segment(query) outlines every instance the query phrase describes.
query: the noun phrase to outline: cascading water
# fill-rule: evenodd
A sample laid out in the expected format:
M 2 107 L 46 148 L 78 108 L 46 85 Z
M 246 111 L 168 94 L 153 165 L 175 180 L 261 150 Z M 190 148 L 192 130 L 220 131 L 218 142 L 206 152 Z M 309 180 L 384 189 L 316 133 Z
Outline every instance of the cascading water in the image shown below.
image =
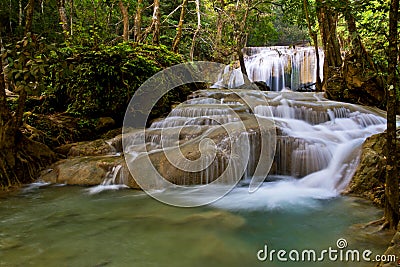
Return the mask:
M 133 133 L 129 138 L 132 153 L 148 153 L 154 157 L 156 162 L 164 162 L 162 150 L 189 143 L 194 140 L 212 137 L 217 150 L 215 159 L 206 158 L 203 160 L 209 163 L 199 162 L 199 166 L 209 166 L 203 170 L 196 172 L 181 172 L 163 166 L 158 169 L 175 183 L 188 185 L 211 183 L 225 170 L 231 153 L 229 143 L 231 138 L 240 145 L 244 133 L 248 138 L 249 154 L 242 180 L 245 185 L 253 175 L 259 159 L 262 134 L 256 128 L 251 126 L 244 132 L 228 137 L 214 129 L 220 125 L 234 125 L 240 120 L 246 121 L 249 116 L 274 121 L 277 134 L 276 153 L 267 181 L 255 194 L 249 194 L 246 190 L 238 188 L 215 204 L 228 208 L 238 208 L 245 202 L 233 200 L 246 196 L 250 202 L 244 204 L 246 209 L 255 201 L 266 207 L 275 207 L 287 202 L 296 202 L 303 198 L 319 199 L 337 196 L 348 184 L 358 163 L 360 147 L 366 137 L 384 131 L 387 121 L 377 113 L 356 105 L 330 101 L 324 98 L 322 93 L 301 93 L 288 91 L 278 92 L 267 92 L 240 89 L 234 90 L 210 89 L 195 92 L 187 102 L 178 106 L 171 112 L 169 117 L 153 122 L 145 132 Z M 236 160 L 227 176 L 236 176 L 244 156 L 239 154 L 235 154 Z M 242 99 L 247 97 L 254 99 L 255 106 L 252 110 Z M 147 151 L 137 147 L 138 139 L 145 141 Z M 260 101 L 261 97 L 265 97 L 269 103 Z M 233 109 L 236 116 L 231 113 Z
M 279 92 L 244 89 L 212 89 L 195 91 L 189 100 L 175 107 L 166 118 L 154 120 L 148 129 L 124 133 L 124 152 L 128 155 L 127 164 L 134 166 L 132 176 L 153 177 L 155 169 L 164 181 L 149 179 L 149 189 L 162 189 L 169 185 L 166 181 L 178 185 L 194 185 L 214 183 L 218 177 L 218 182 L 236 181 L 234 177 L 241 177 L 241 184 L 251 184 L 254 179 L 268 182 L 253 195 L 254 199 L 261 194 L 261 199 L 270 201 L 285 202 L 297 197 L 328 198 L 337 195 L 346 188 L 358 163 L 360 147 L 364 139 L 373 134 L 383 132 L 386 126 L 386 121 L 381 113 L 355 105 L 330 101 L 324 98 L 322 93 L 307 93 L 294 92 L 286 89 Z M 315 54 L 312 48 L 294 48 L 275 47 L 271 48 L 248 48 L 246 66 L 251 79 L 265 81 L 276 91 L 289 84 L 293 87 L 315 81 Z M 220 79 L 215 85 L 241 85 L 240 76 L 225 69 L 225 73 L 220 75 Z M 266 153 L 274 160 L 268 175 L 259 173 L 258 166 L 270 166 L 261 155 Z M 270 136 L 273 131 L 274 141 L 263 146 L 266 136 Z M 127 171 L 125 166 L 115 172 L 115 177 Z M 227 201 L 232 205 L 228 196 L 221 200 L 218 205 Z M 276 206 L 270 203 L 263 203 L 267 206 Z M 153 166 L 145 168 L 149 162 Z
M 279 91 L 285 88 L 289 88 L 292 90 L 297 90 L 304 86 L 309 86 L 315 83 L 316 79 L 316 65 L 317 63 L 315 49 L 312 47 L 291 47 L 278 46 L 274 47 L 250 47 L 244 49 L 245 58 L 245 62 L 248 78 L 252 81 L 261 81 L 266 83 L 272 91 Z M 226 84 L 222 84 L 222 80 L 215 86 L 234 88 L 244 84 L 243 78 L 239 68 L 231 70 L 228 65 L 225 70 L 225 75 L 229 73 L 230 77 Z M 323 62 L 324 54 L 320 48 L 319 52 L 320 74 L 321 79 L 323 75 Z

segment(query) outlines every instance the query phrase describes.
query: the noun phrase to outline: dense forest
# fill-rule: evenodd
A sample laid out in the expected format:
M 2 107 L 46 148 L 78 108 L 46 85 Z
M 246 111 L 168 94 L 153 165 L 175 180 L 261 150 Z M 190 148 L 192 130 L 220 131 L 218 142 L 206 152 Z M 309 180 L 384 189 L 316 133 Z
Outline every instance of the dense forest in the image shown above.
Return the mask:
M 15 184 L 28 182 L 35 178 L 39 170 L 57 158 L 52 149 L 65 143 L 97 136 L 99 117 L 111 117 L 120 127 L 126 106 L 136 89 L 148 78 L 162 69 L 185 61 L 204 60 L 240 66 L 245 74 L 243 48 L 251 46 L 300 45 L 309 44 L 324 49 L 324 78 L 316 81 L 316 90 L 325 92 L 330 99 L 380 107 L 388 110 L 388 181 L 388 196 L 394 196 L 387 209 L 396 215 L 390 225 L 398 224 L 398 190 L 389 191 L 397 186 L 396 153 L 389 153 L 395 148 L 396 130 L 396 102 L 399 95 L 396 83 L 398 72 L 398 0 L 385 1 L 319 0 L 239 0 L 235 1 L 221 0 L 167 1 L 153 0 L 1 0 L 0 9 L 1 70 L 0 83 L 0 186 L 5 188 Z M 175 102 L 184 99 L 186 94 L 178 92 L 163 99 L 159 111 Z

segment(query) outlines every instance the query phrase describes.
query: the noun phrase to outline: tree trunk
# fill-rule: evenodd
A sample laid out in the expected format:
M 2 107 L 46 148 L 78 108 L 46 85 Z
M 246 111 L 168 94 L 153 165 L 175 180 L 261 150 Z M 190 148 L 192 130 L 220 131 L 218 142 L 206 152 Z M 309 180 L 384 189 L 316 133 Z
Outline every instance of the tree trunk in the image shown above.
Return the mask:
M 26 8 L 26 15 L 25 32 L 24 34 L 26 37 L 27 33 L 32 32 L 32 24 L 33 20 L 34 8 L 35 0 L 29 0 L 28 4 Z
M 309 14 L 308 4 L 308 0 L 303 0 L 303 6 L 305 13 L 308 27 L 309 33 L 312 38 L 314 46 L 316 58 L 316 91 L 321 93 L 322 89 L 322 84 L 320 76 L 320 60 L 319 55 L 318 40 L 317 35 L 313 29 L 312 30 L 312 25 L 311 20 Z
M 160 34 L 160 16 L 161 18 L 160 9 L 160 4 L 159 0 L 154 0 L 154 12 L 153 16 L 154 26 L 152 42 L 153 45 L 157 45 L 159 44 Z
M 327 6 L 326 2 L 321 0 L 317 0 L 316 3 L 317 9 L 316 7 L 320 31 L 322 40 L 325 53 L 326 64 L 331 67 L 341 67 L 342 61 L 340 50 L 339 42 L 337 36 L 337 25 L 338 15 L 331 7 Z
M 224 29 L 225 20 L 223 17 L 223 11 L 225 7 L 225 3 L 224 0 L 220 0 L 220 6 L 219 11 L 217 8 L 218 17 L 217 15 L 216 26 L 216 33 L 213 51 L 214 56 L 214 60 L 218 62 L 222 62 L 226 61 L 221 55 L 220 49 L 221 50 L 222 37 L 223 27 Z
M 73 34 L 73 19 L 74 7 L 73 0 L 70 0 L 70 36 L 74 35 Z
M 186 8 L 188 1 L 189 0 L 183 0 L 181 9 L 180 18 L 179 22 L 178 23 L 176 35 L 172 43 L 172 51 L 174 52 L 178 52 L 178 46 L 182 35 L 182 31 L 184 20 Z
M 63 30 L 63 33 L 65 38 L 67 40 L 69 31 L 68 22 L 67 16 L 65 8 L 65 0 L 57 0 L 57 4 L 59 16 L 61 26 Z
M 123 18 L 123 38 L 124 42 L 128 42 L 129 40 L 129 19 L 128 8 L 124 5 L 122 1 L 120 0 L 118 4 Z
M 240 65 L 241 72 L 242 72 L 245 83 L 249 83 L 250 82 L 247 75 L 247 71 L 245 66 L 244 57 L 242 50 L 245 47 L 247 40 L 246 36 L 247 20 L 252 0 L 247 0 L 246 2 L 246 6 L 244 15 L 241 21 L 240 22 L 236 22 L 234 27 L 235 29 L 236 34 L 235 38 L 236 48 L 236 53 L 237 53 Z M 236 8 L 236 13 L 238 13 L 239 9 L 239 5 L 237 5 Z
M 137 2 L 136 15 L 135 13 L 134 24 L 134 41 L 139 42 L 139 41 L 141 38 L 141 33 L 142 15 L 142 10 L 143 0 L 138 0 Z
M 152 21 L 151 23 L 144 31 L 140 38 L 139 42 L 144 42 L 147 38 L 148 34 L 153 31 L 153 44 L 158 43 L 159 41 L 159 37 L 160 15 L 159 4 L 159 0 L 154 0 L 153 6 L 154 4 L 153 11 Z
M 347 91 L 343 98 L 344 101 L 362 104 L 380 106 L 385 102 L 385 96 L 384 83 L 378 72 L 376 67 L 372 59 L 362 43 L 362 39 L 358 32 L 352 6 L 350 1 L 346 0 L 346 5 L 344 11 L 344 16 L 346 21 L 350 42 L 350 53 L 347 53 L 345 57 L 342 69 L 342 76 L 344 80 Z
M 388 59 L 388 64 L 387 95 L 387 149 L 386 154 L 387 162 L 386 169 L 385 204 L 384 215 L 390 229 L 396 229 L 399 221 L 399 176 L 397 167 L 396 134 L 396 96 L 397 84 L 396 71 L 398 52 L 398 29 L 397 31 L 398 23 L 398 18 L 399 0 L 391 0 L 391 3 L 389 17 L 389 36 Z
M 18 25 L 21 26 L 22 26 L 23 14 L 22 4 L 22 0 L 19 0 L 19 8 L 18 21 Z
M 316 10 L 322 43 L 325 55 L 324 60 L 323 78 L 322 85 L 322 90 L 326 92 L 329 99 L 342 100 L 343 98 L 343 79 L 341 73 L 342 60 L 341 55 L 339 41 L 337 35 L 337 25 L 338 15 L 324 0 L 316 0 Z
M 194 58 L 194 54 L 195 44 L 196 38 L 199 32 L 200 32 L 201 26 L 200 6 L 200 0 L 195 0 L 196 6 L 197 22 L 197 26 L 192 39 L 192 43 L 190 53 L 190 58 L 192 62 Z
M 352 10 L 351 3 L 347 0 L 346 0 L 345 17 L 350 38 L 351 48 L 352 48 L 352 52 L 356 58 L 356 60 L 364 66 L 367 65 L 371 68 L 376 72 L 376 68 L 375 65 L 372 60 L 365 48 L 363 44 L 360 36 L 358 32 L 355 19 L 353 15 Z

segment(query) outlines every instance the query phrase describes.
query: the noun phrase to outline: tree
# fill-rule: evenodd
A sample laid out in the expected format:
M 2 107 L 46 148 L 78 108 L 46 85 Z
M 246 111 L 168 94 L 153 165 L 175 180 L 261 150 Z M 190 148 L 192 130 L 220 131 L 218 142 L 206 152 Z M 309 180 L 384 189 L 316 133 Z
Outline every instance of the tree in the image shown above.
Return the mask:
M 153 12 L 151 24 L 145 29 L 141 36 L 140 40 L 137 41 L 140 42 L 144 42 L 147 38 L 148 34 L 150 34 L 150 32 L 153 32 L 153 36 L 152 40 L 153 44 L 159 44 L 160 32 L 160 4 L 159 0 L 154 0 L 153 5 Z
M 123 39 L 125 42 L 129 41 L 129 20 L 128 7 L 125 6 L 122 0 L 120 0 L 118 3 L 119 7 L 123 17 Z
M 60 20 L 61 27 L 62 27 L 65 38 L 66 40 L 68 37 L 69 30 L 67 16 L 65 8 L 65 0 L 57 0 L 58 11 Z M 72 27 L 72 24 L 71 25 Z
M 390 229 L 396 229 L 399 222 L 400 215 L 399 212 L 399 175 L 397 167 L 396 126 L 396 113 L 397 101 L 396 97 L 397 83 L 397 75 L 398 41 L 398 20 L 399 0 L 391 0 L 391 3 L 389 15 L 389 28 L 388 67 L 387 90 L 387 140 L 386 163 L 386 169 L 385 204 L 384 215 L 387 223 Z
M 134 24 L 134 28 L 133 26 L 134 34 L 134 41 L 138 42 L 141 38 L 141 34 L 142 34 L 141 30 L 142 24 L 142 10 L 143 0 L 138 0 L 137 2 L 136 15 L 135 13 Z
M 188 2 L 188 0 L 183 0 L 181 7 L 181 11 L 180 18 L 178 23 L 176 35 L 172 43 L 172 50 L 173 52 L 177 52 L 178 50 L 178 46 L 182 35 L 182 31 L 184 20 L 186 7 Z
M 316 10 L 320 31 L 321 38 L 324 50 L 325 57 L 324 58 L 324 74 L 322 87 L 326 92 L 328 96 L 333 98 L 335 95 L 339 95 L 342 90 L 341 81 L 339 81 L 339 87 L 332 78 L 335 77 L 340 76 L 340 68 L 342 64 L 342 60 L 340 51 L 340 47 L 337 35 L 337 23 L 339 14 L 335 9 L 326 2 L 321 0 L 316 0 Z
M 193 35 L 191 48 L 190 53 L 190 58 L 193 62 L 195 46 L 197 36 L 199 33 L 201 29 L 201 23 L 200 6 L 200 0 L 195 0 L 196 8 L 197 22 L 197 26 L 195 31 Z
M 160 8 L 160 1 L 158 0 L 154 0 L 154 11 L 153 18 L 154 26 L 152 42 L 153 45 L 158 45 L 160 40 L 160 23 L 161 25 L 160 19 L 161 15 Z
M 322 89 L 322 84 L 320 76 L 320 63 L 319 50 L 317 33 L 313 30 L 313 23 L 311 20 L 309 13 L 309 5 L 308 0 L 303 0 L 303 7 L 306 19 L 310 37 L 312 38 L 316 55 L 316 91 L 321 93 Z
M 26 15 L 25 32 L 25 36 L 30 32 L 32 31 L 32 26 L 34 10 L 34 6 L 35 0 L 29 0 L 28 4 L 26 8 Z
M 37 40 L 36 36 L 28 33 L 26 37 L 17 43 L 14 48 L 10 49 L 3 53 L 0 62 L 0 166 L 0 187 L 8 187 L 13 185 L 32 181 L 36 176 L 38 170 L 44 167 L 55 159 L 54 153 L 46 146 L 40 143 L 31 140 L 25 137 L 20 130 L 23 124 L 23 118 L 25 103 L 28 92 L 36 89 L 41 75 L 45 71 L 41 68 L 43 60 L 37 53 L 43 49 L 43 45 Z M 8 80 L 12 82 L 10 88 L 14 92 L 19 94 L 16 110 L 12 113 L 6 101 L 5 84 L 5 80 L 6 68 L 7 70 Z M 8 60 L 8 65 L 3 68 L 3 61 Z

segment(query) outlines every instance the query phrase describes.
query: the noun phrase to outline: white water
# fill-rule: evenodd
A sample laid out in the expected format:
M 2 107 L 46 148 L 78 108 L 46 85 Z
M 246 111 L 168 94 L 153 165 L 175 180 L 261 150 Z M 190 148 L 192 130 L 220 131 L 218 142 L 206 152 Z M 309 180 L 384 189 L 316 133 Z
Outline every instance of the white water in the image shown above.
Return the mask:
M 243 97 L 253 97 L 256 103 L 262 94 L 268 99 L 268 106 L 264 104 L 254 106 L 254 115 L 267 120 L 273 119 L 277 128 L 277 143 L 275 159 L 267 181 L 274 177 L 274 181 L 265 182 L 259 190 L 252 194 L 248 192 L 248 185 L 257 164 L 257 151 L 260 147 L 261 137 L 253 131 L 248 132 L 250 152 L 246 169 L 242 178 L 246 187 L 238 187 L 213 205 L 228 209 L 277 209 L 298 206 L 313 206 L 319 199 L 328 199 L 339 195 L 347 186 L 357 166 L 362 142 L 370 135 L 385 131 L 386 120 L 377 113 L 368 111 L 360 106 L 337 102 L 329 101 L 320 94 L 308 93 L 297 93 L 288 91 L 263 93 L 249 90 L 238 90 L 237 94 Z M 131 151 L 137 153 L 145 153 L 143 147 L 135 147 L 141 142 L 145 141 L 147 150 L 151 153 L 196 139 L 207 137 L 211 130 L 220 125 L 231 125 L 240 119 L 237 114 L 250 114 L 251 110 L 238 98 L 228 105 L 223 100 L 233 98 L 232 91 L 216 89 L 195 92 L 196 97 L 179 106 L 171 112 L 169 117 L 154 122 L 146 132 L 137 132 L 131 136 Z M 217 157 L 214 161 L 206 156 L 199 166 L 209 166 L 200 173 L 187 173 L 178 180 L 180 184 L 190 184 L 191 179 L 203 184 L 210 183 L 226 168 L 230 152 L 229 139 L 225 138 L 217 143 Z M 194 188 L 189 194 L 176 196 L 171 191 L 171 197 L 186 198 L 188 202 L 193 203 L 204 196 Z M 240 167 L 235 168 L 235 162 L 230 172 L 233 177 Z M 230 108 L 238 112 L 235 116 Z M 178 140 L 171 138 L 179 134 Z M 238 154 L 236 161 L 243 157 Z M 165 190 L 161 194 L 169 194 Z
M 258 163 L 263 135 L 253 129 L 241 130 L 231 136 L 222 138 L 217 128 L 221 126 L 233 129 L 249 116 L 255 116 L 266 121 L 274 121 L 277 133 L 275 158 L 268 177 L 256 177 L 260 181 L 274 177 L 274 181 L 265 183 L 257 192 L 250 194 L 247 187 L 238 187 L 214 205 L 230 209 L 275 208 L 306 203 L 313 204 L 315 200 L 335 197 L 345 189 L 354 173 L 358 163 L 361 145 L 368 136 L 385 131 L 386 122 L 381 113 L 367 110 L 359 106 L 326 100 L 322 94 L 293 92 L 285 89 L 280 92 L 262 92 L 254 90 L 201 90 L 194 93 L 189 100 L 173 109 L 168 117 L 153 122 L 148 129 L 129 134 L 126 151 L 133 155 L 132 165 L 138 155 L 159 153 L 175 147 L 207 138 L 217 130 L 216 146 L 204 146 L 202 158 L 198 160 L 187 160 L 185 155 L 173 152 L 169 153 L 169 162 L 174 161 L 174 166 L 180 166 L 184 169 L 194 167 L 193 162 L 197 162 L 195 168 L 203 171 L 181 173 L 173 172 L 177 176 L 172 179 L 179 185 L 207 184 L 212 182 L 227 169 L 224 181 L 242 173 L 243 166 L 246 166 L 241 180 L 247 185 L 253 177 Z M 251 80 L 262 80 L 277 90 L 289 85 L 295 87 L 302 83 L 315 82 L 315 54 L 313 49 L 304 47 L 293 49 L 276 47 L 249 49 L 246 65 Z M 124 179 L 118 178 L 123 173 L 118 166 L 107 175 L 104 184 L 90 190 L 91 194 L 107 189 L 120 189 L 119 185 L 124 184 Z M 241 76 L 227 70 L 219 84 L 229 84 L 233 87 L 238 84 Z M 190 194 L 175 197 L 191 199 L 188 202 L 197 202 L 196 198 L 201 198 L 201 191 L 192 190 Z M 232 144 L 245 148 L 232 153 Z M 243 134 L 248 137 L 248 141 L 243 142 Z M 229 159 L 233 162 L 228 169 Z M 183 156 L 180 160 L 174 157 Z
M 248 78 L 252 81 L 263 81 L 270 87 L 272 91 L 279 91 L 285 88 L 289 88 L 296 91 L 301 85 L 305 85 L 315 83 L 316 79 L 316 56 L 314 47 L 300 47 L 292 48 L 281 46 L 275 47 L 254 47 L 246 48 L 245 62 Z M 217 86 L 222 87 L 235 88 L 245 83 L 239 68 L 232 70 L 228 65 L 225 71 L 225 75 L 231 75 L 226 84 L 219 82 Z M 323 61 L 324 55 L 322 49 L 319 50 L 320 64 L 320 76 L 322 79 L 323 73 Z

